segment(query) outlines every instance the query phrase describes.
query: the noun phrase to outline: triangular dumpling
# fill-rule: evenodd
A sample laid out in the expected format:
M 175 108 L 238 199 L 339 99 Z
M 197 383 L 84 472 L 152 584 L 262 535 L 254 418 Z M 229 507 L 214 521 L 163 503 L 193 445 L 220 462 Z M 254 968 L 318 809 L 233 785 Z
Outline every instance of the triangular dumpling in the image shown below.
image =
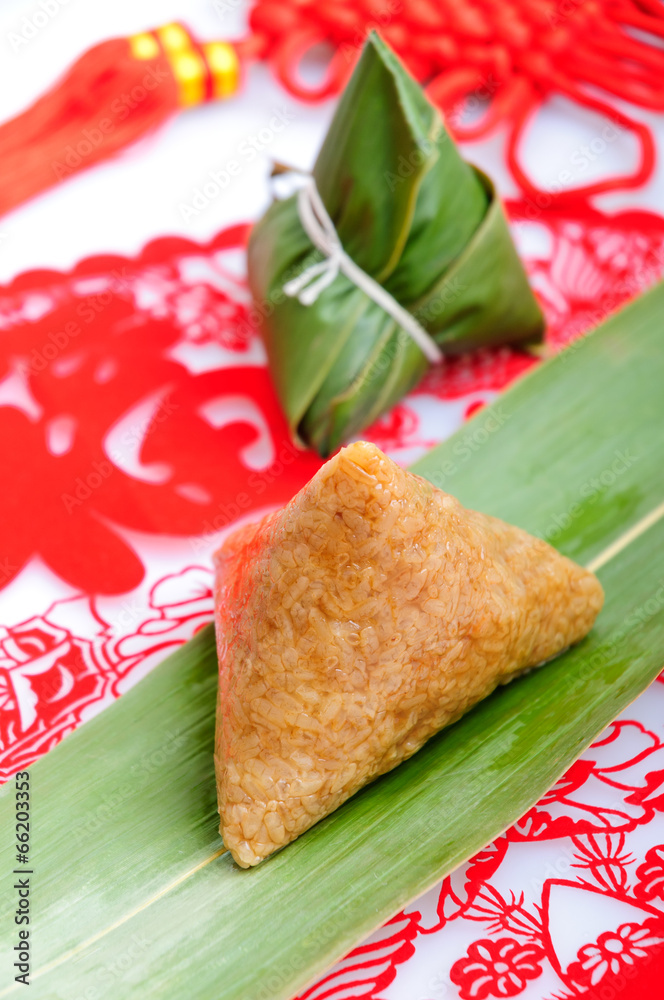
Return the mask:
M 513 676 L 556 655 L 590 631 L 604 596 L 598 579 L 541 541 L 494 518 L 464 509 L 455 499 L 398 466 L 372 445 L 361 441 L 347 447 L 326 463 L 285 508 L 231 535 L 217 555 L 216 622 L 220 670 L 215 761 L 222 835 L 235 860 L 243 867 L 254 865 L 336 808 L 363 785 L 413 754 L 427 739 Z

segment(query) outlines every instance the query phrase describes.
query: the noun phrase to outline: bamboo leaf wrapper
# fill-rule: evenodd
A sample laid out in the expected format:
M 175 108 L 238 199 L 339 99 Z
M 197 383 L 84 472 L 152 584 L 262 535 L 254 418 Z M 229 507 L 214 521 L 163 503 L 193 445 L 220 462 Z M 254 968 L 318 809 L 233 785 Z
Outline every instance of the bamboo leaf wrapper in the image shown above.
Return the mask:
M 371 36 L 339 104 L 313 170 L 314 181 L 347 255 L 410 312 L 446 354 L 507 343 L 532 342 L 541 338 L 543 319 L 513 244 L 502 207 L 489 179 L 462 159 L 436 110 L 387 46 L 375 35 Z M 430 365 L 420 348 L 395 320 L 341 272 L 310 306 L 284 294 L 284 283 L 324 257 L 313 246 L 300 221 L 296 195 L 282 201 L 275 201 L 253 230 L 249 246 L 249 280 L 276 388 L 295 438 L 325 456 L 384 412 L 419 381 Z

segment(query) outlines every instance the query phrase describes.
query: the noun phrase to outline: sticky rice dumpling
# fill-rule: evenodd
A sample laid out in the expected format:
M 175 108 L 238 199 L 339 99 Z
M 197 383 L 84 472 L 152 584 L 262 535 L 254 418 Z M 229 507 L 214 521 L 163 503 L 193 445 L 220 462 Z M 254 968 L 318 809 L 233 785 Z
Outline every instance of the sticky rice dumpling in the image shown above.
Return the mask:
M 241 867 L 253 866 L 331 812 L 365 784 L 415 753 L 432 735 L 455 720 L 494 689 L 529 668 L 544 662 L 587 635 L 603 603 L 603 591 L 595 576 L 526 532 L 489 516 L 464 509 L 456 499 L 401 468 L 370 443 L 358 441 L 329 460 L 286 507 L 231 535 L 216 556 L 216 624 L 220 670 L 215 757 L 219 808 L 223 841 Z

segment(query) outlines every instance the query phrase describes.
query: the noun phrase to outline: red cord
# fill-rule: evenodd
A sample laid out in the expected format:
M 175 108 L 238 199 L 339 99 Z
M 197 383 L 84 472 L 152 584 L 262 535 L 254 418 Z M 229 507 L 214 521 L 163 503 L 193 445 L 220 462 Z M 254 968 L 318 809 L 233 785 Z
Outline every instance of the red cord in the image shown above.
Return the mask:
M 354 63 L 344 59 L 343 52 L 339 49 L 332 55 L 323 80 L 318 87 L 311 87 L 302 81 L 299 70 L 302 62 L 310 51 L 327 41 L 316 30 L 308 28 L 292 33 L 283 43 L 275 54 L 273 62 L 273 67 L 279 80 L 289 92 L 302 101 L 315 103 L 341 92 Z
M 656 150 L 649 128 L 593 94 L 596 88 L 644 108 L 664 110 L 664 50 L 632 35 L 626 29 L 634 27 L 664 39 L 664 4 L 659 0 L 574 0 L 563 7 L 558 0 L 303 0 L 258 0 L 251 13 L 250 26 L 267 40 L 264 53 L 283 85 L 296 97 L 312 102 L 341 91 L 368 30 L 376 27 L 442 109 L 455 136 L 463 141 L 482 137 L 501 124 L 508 126 L 507 158 L 515 178 L 531 198 L 573 203 L 604 191 L 641 185 L 652 174 Z M 601 180 L 579 188 L 552 192 L 540 191 L 527 175 L 520 154 L 522 136 L 538 108 L 554 94 L 562 94 L 579 105 L 599 113 L 637 136 L 641 147 L 638 168 L 628 175 Z M 322 84 L 309 89 L 301 80 L 299 67 L 308 50 L 325 41 L 336 49 Z M 471 97 L 488 102 L 485 114 L 471 125 L 462 124 L 459 110 Z
M 639 165 L 634 173 L 606 178 L 578 188 L 543 190 L 533 184 L 521 163 L 519 155 L 519 146 L 534 113 L 540 106 L 539 96 L 533 93 L 529 101 L 523 103 L 513 129 L 509 133 L 506 152 L 508 165 L 515 179 L 526 195 L 540 208 L 546 208 L 551 205 L 574 204 L 599 194 L 614 190 L 637 188 L 645 183 L 653 172 L 656 156 L 656 150 L 652 134 L 647 126 L 630 118 L 612 106 L 585 94 L 581 94 L 563 80 L 558 82 L 558 90 L 573 100 L 583 97 L 583 104 L 636 135 L 640 141 Z

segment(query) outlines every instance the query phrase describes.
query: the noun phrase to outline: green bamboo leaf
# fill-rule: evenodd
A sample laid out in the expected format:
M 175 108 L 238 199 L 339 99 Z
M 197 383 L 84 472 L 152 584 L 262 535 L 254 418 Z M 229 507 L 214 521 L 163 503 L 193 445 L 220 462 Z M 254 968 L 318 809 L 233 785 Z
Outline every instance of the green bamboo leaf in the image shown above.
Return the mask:
M 373 33 L 342 97 L 314 166 L 313 177 L 344 246 L 353 259 L 377 281 L 386 282 L 397 265 L 403 279 L 394 282 L 394 294 L 419 296 L 456 257 L 483 220 L 489 200 L 487 191 L 470 166 L 462 160 L 435 107 L 428 101 L 418 83 L 407 73 L 391 49 Z
M 290 846 L 255 869 L 239 870 L 219 847 L 212 756 L 217 662 L 211 628 L 183 647 L 110 708 L 75 732 L 31 769 L 33 806 L 34 972 L 30 996 L 53 1000 L 192 997 L 196 1000 L 286 1000 L 377 925 L 504 830 L 552 784 L 594 737 L 654 678 L 664 662 L 664 605 L 660 598 L 664 573 L 664 329 L 664 285 L 660 285 L 566 352 L 538 368 L 416 465 L 414 470 L 459 496 L 462 502 L 550 538 L 565 553 L 598 569 L 607 602 L 590 637 L 554 662 L 495 692 L 404 764 L 372 784 Z M 13 784 L 9 782 L 0 800 L 2 871 L 12 872 Z M 2 969 L 12 968 L 13 928 L 9 918 L 2 929 Z M 14 995 L 21 987 L 8 980 L 0 996 Z
M 490 180 L 462 159 L 436 110 L 388 47 L 373 34 L 340 101 L 312 174 L 346 252 L 420 322 L 443 349 L 451 353 L 481 346 L 539 340 L 544 323 L 511 240 L 506 218 Z M 295 196 L 273 204 L 254 228 L 249 245 L 249 279 L 276 387 L 294 436 L 325 455 L 358 432 L 417 383 L 429 365 L 419 346 L 342 273 L 309 307 L 285 296 L 282 288 L 289 279 L 324 259 L 301 228 Z M 374 377 L 378 366 L 384 377 Z
M 481 224 L 449 268 L 419 299 L 408 303 L 409 309 L 434 337 L 447 354 L 455 354 L 475 348 L 480 343 L 485 347 L 497 346 L 510 342 L 533 339 L 532 331 L 540 321 L 511 237 L 502 205 L 489 178 L 478 170 L 477 174 L 490 196 L 489 206 Z M 496 261 L 501 261 L 501 267 L 496 267 Z
M 438 158 L 437 142 L 444 131 L 441 121 L 413 79 L 401 71 L 395 55 L 374 35 L 343 94 L 314 166 L 313 175 L 342 242 L 357 263 L 377 280 L 382 282 L 393 271 L 411 227 L 419 186 Z M 485 206 L 485 194 L 473 185 L 468 168 L 456 154 L 450 168 L 456 168 L 455 181 L 469 187 L 467 207 L 479 223 Z M 464 246 L 462 235 L 456 252 Z M 390 177 L 395 178 L 392 184 L 385 182 Z M 472 226 L 472 218 L 465 225 Z

